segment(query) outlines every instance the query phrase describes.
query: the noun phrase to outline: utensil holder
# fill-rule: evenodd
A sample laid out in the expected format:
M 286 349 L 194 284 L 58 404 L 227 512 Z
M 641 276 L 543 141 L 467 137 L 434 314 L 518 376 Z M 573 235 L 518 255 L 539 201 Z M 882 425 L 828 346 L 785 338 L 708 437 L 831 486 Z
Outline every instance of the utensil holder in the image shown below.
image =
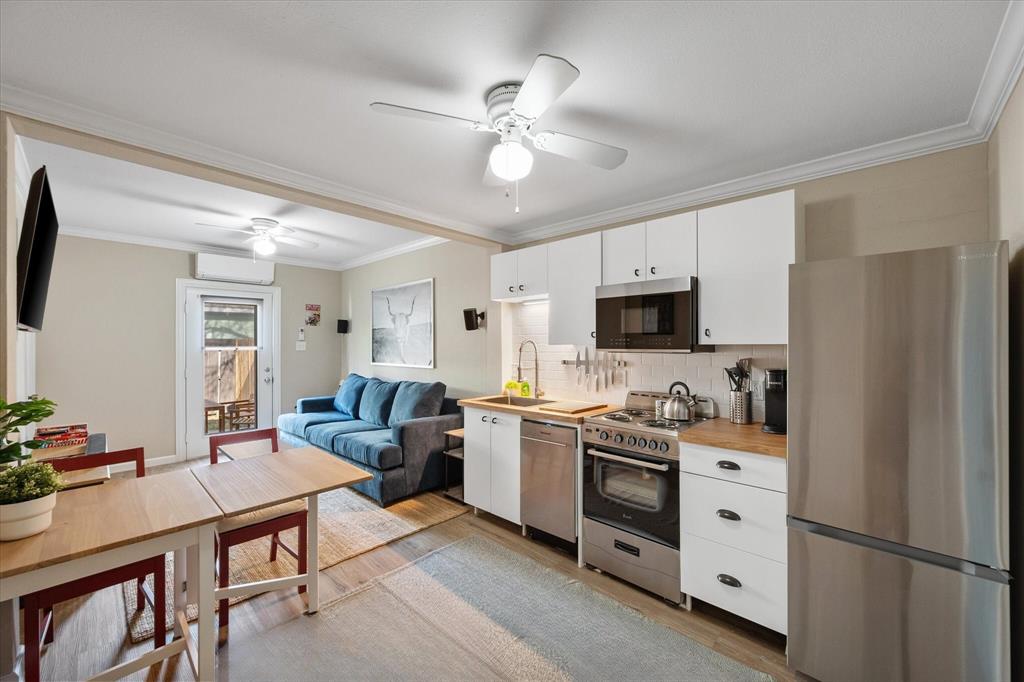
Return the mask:
M 751 391 L 730 391 L 729 400 L 729 414 L 730 422 L 737 424 L 748 424 L 752 423 Z

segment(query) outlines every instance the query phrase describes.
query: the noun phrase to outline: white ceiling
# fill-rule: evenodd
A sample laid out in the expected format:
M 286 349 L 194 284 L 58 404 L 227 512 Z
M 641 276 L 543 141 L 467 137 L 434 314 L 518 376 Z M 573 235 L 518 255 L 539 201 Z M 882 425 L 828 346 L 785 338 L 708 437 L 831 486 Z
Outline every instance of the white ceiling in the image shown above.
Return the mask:
M 708 199 L 985 139 L 1022 62 L 1024 11 L 1005 2 L 515 2 L 178 3 L 6 2 L 0 3 L 0 100 L 10 110 L 512 243 Z M 472 118 L 484 116 L 483 95 L 493 84 L 523 78 L 538 52 L 563 56 L 582 70 L 579 78 L 537 125 L 629 148 L 630 156 L 621 168 L 608 172 L 538 152 L 533 174 L 520 184 L 522 213 L 515 215 L 502 190 L 480 184 L 490 136 L 372 113 L 368 104 L 380 100 Z
M 251 217 L 269 217 L 298 230 L 296 236 L 314 241 L 319 245 L 312 250 L 279 243 L 277 252 L 268 260 L 337 270 L 444 241 L 415 232 L 165 171 L 26 138 L 19 138 L 31 171 L 45 164 L 62 233 L 182 249 L 226 253 L 248 254 L 245 235 L 199 226 L 195 222 L 246 228 Z

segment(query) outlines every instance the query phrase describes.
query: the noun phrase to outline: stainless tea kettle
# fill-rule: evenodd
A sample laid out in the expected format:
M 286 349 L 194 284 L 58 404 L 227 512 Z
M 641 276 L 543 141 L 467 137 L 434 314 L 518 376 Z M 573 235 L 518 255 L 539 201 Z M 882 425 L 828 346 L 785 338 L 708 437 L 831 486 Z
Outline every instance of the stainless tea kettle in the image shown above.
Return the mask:
M 663 414 L 664 418 L 675 421 L 694 421 L 696 402 L 692 396 L 689 388 L 683 381 L 676 381 L 669 386 L 669 393 L 673 395 L 666 401 L 663 408 Z M 685 394 L 674 392 L 677 387 L 681 387 L 685 390 Z

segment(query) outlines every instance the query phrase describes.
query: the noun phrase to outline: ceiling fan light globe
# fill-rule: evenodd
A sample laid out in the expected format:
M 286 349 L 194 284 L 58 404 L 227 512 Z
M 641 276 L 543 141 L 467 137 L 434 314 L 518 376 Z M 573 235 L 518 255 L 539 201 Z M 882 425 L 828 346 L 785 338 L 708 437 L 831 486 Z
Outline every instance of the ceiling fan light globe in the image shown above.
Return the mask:
M 526 176 L 531 172 L 533 161 L 533 155 L 523 145 L 515 141 L 505 141 L 494 146 L 490 153 L 489 164 L 492 173 L 503 180 L 510 182 L 518 180 Z
M 275 242 L 268 237 L 265 237 L 253 242 L 253 248 L 256 254 L 263 256 L 268 256 L 274 254 L 277 249 Z

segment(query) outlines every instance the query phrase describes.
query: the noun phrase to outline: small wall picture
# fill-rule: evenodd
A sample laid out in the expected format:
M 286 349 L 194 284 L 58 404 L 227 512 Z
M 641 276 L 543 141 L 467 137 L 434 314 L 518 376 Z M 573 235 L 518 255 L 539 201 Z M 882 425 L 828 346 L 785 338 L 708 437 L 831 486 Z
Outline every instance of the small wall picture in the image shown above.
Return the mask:
M 434 312 L 433 279 L 426 279 L 385 288 L 375 289 L 371 291 L 372 317 L 372 339 L 371 364 L 426 368 L 434 368 Z
M 306 326 L 313 327 L 319 326 L 321 318 L 321 304 L 306 304 L 305 307 L 306 320 L 305 322 Z

